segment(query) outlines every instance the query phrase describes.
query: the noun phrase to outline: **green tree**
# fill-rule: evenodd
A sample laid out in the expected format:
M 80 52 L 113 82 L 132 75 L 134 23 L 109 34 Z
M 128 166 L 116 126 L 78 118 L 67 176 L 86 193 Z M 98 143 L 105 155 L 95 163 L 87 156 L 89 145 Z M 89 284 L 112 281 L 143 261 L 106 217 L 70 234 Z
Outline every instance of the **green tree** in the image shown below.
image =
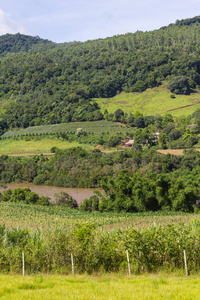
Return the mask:
M 169 90 L 173 93 L 178 94 L 189 94 L 191 90 L 190 91 L 189 79 L 185 76 L 175 76 L 168 84 L 167 86 Z

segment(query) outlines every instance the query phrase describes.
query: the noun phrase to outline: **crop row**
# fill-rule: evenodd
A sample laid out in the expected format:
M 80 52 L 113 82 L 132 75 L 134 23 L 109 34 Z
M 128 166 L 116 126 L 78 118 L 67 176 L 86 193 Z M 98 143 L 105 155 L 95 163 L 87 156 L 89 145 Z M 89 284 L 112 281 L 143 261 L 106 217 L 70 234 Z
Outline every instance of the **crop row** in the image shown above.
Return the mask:
M 98 134 L 102 132 L 110 132 L 114 133 L 115 132 L 125 130 L 120 126 L 112 122 L 102 120 L 104 121 L 83 122 L 75 122 L 59 124 L 49 125 L 45 125 L 29 127 L 24 129 L 14 130 L 6 132 L 2 137 L 7 138 L 15 136 L 28 135 L 32 134 L 36 135 L 45 134 L 54 134 L 62 132 L 73 132 L 73 133 L 77 131 L 77 129 L 82 128 L 82 130 L 88 133 L 91 133 Z

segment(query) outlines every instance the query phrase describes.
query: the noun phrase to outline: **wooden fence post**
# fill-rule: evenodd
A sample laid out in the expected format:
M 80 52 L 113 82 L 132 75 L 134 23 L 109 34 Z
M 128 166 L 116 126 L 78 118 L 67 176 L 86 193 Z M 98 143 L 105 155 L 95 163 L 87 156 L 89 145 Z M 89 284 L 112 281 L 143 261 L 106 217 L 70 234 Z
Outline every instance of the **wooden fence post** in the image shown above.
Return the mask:
M 25 273 L 25 263 L 24 256 L 24 252 L 22 252 L 22 274 L 24 277 Z
M 74 265 L 73 258 L 73 254 L 71 254 L 71 258 L 72 268 L 72 275 L 74 275 Z
M 183 251 L 184 255 L 184 259 L 185 267 L 186 276 L 188 276 L 187 263 L 186 255 L 186 251 L 184 249 Z
M 127 256 L 128 267 L 129 275 L 131 275 L 130 263 L 129 258 L 128 250 L 126 250 Z

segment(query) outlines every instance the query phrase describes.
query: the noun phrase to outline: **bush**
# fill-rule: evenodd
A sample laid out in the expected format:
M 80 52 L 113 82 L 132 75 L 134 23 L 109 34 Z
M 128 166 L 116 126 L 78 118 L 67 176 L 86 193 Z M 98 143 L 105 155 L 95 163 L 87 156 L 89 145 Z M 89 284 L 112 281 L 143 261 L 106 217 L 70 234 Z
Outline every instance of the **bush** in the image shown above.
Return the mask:
M 50 150 L 51 153 L 56 153 L 57 150 L 60 150 L 55 146 L 53 146 Z
M 59 206 L 65 206 L 70 208 L 74 208 L 74 209 L 78 208 L 78 204 L 76 200 L 71 197 L 68 193 L 64 192 L 59 192 L 61 193 L 56 193 L 55 196 L 55 200 L 54 205 Z
M 51 205 L 50 204 L 50 198 L 47 196 L 43 196 L 42 194 L 41 198 L 40 196 L 37 202 L 38 205 L 47 206 Z
M 168 86 L 167 86 L 170 91 L 176 94 L 190 94 L 190 92 L 189 79 L 185 76 L 175 76 L 168 84 Z
M 132 88 L 132 92 L 141 92 L 145 90 L 146 88 L 146 87 L 143 81 L 139 80 L 134 84 L 134 86 Z
M 46 179 L 47 179 L 46 174 L 39 174 L 38 176 L 34 178 L 33 183 L 33 184 L 37 185 L 41 185 L 45 183 Z
M 80 207 L 81 210 L 84 211 L 99 211 L 99 198 L 95 195 L 92 196 L 88 199 L 84 199 Z
M 18 188 L 14 189 L 9 189 L 4 192 L 2 193 L 4 194 L 0 194 L 0 201 L 8 202 L 23 202 L 27 204 L 50 205 L 49 201 L 50 199 L 51 198 L 42 196 L 40 198 L 39 195 L 37 193 L 33 192 L 28 188 Z

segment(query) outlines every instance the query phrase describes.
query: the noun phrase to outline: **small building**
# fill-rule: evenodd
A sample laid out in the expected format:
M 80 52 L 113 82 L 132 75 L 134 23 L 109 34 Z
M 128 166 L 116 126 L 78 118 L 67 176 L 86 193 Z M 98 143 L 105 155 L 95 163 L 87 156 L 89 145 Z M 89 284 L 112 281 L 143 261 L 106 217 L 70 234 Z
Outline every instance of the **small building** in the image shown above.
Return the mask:
M 125 143 L 125 147 L 132 147 L 134 143 L 134 139 L 130 139 L 129 141 Z

